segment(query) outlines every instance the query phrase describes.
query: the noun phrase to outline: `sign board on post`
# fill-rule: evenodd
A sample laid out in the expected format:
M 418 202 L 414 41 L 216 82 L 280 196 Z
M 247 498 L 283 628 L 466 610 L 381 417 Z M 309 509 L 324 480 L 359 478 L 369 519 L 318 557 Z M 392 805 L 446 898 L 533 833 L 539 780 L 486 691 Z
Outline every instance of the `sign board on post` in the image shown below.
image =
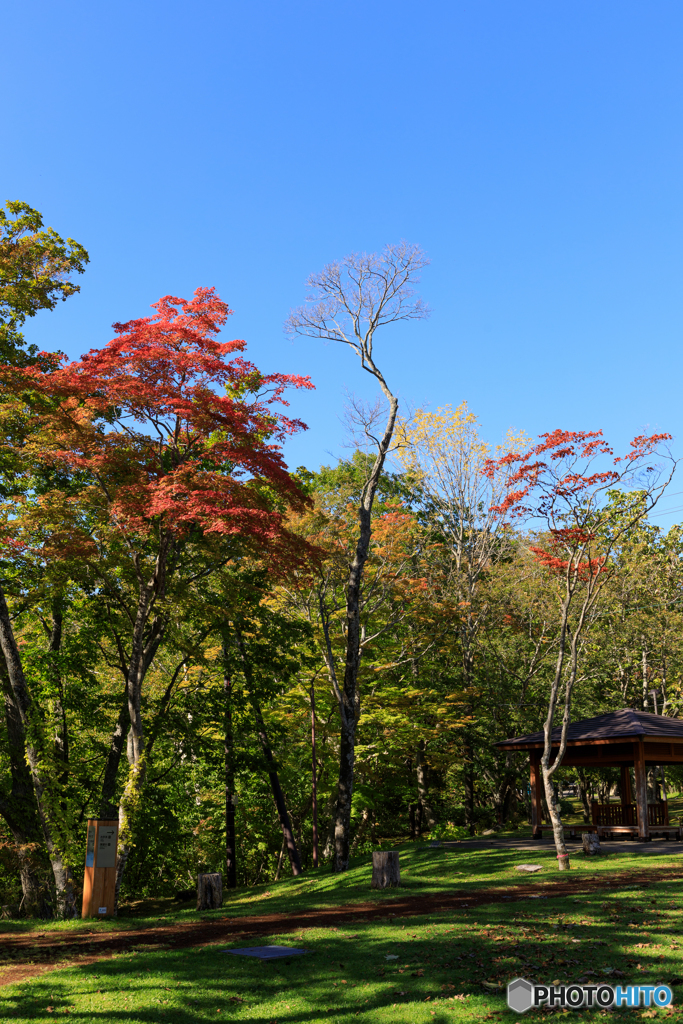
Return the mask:
M 108 820 L 88 819 L 87 828 L 86 857 L 83 893 L 82 917 L 108 917 L 114 914 L 118 831 L 118 820 Z

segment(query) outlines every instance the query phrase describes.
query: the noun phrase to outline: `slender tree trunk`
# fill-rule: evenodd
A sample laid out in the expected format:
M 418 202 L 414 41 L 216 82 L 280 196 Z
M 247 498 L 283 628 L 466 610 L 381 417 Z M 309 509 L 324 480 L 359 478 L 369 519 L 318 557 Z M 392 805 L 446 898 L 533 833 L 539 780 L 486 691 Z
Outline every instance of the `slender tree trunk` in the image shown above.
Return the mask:
M 555 715 L 560 689 L 564 676 L 567 638 L 569 633 L 569 613 L 573 592 L 568 588 L 562 608 L 562 616 L 559 647 L 554 679 L 552 684 L 547 716 L 544 725 L 544 748 L 540 761 L 545 794 L 557 855 L 559 871 L 569 870 L 571 866 L 569 856 L 564 839 L 564 833 L 553 783 L 553 775 L 561 763 L 566 747 L 566 735 L 570 719 L 571 700 L 573 685 L 576 675 L 579 629 L 575 630 L 570 642 L 571 654 L 571 666 L 569 676 L 565 682 L 565 693 L 560 747 L 552 765 L 550 763 L 552 751 L 552 735 Z
M 0 796 L 0 811 L 11 832 L 19 864 L 23 896 L 23 905 L 28 916 L 44 914 L 45 904 L 40 866 L 42 838 L 31 774 L 26 759 L 25 736 L 20 715 L 15 702 L 4 660 L 0 658 L 0 680 L 3 692 L 11 786 L 9 794 Z
M 31 735 L 32 731 L 40 732 L 42 722 L 31 720 L 35 714 L 14 633 L 3 589 L 0 586 L 0 643 L 12 694 L 23 734 L 26 760 L 30 771 L 38 818 L 52 868 L 56 890 L 58 916 L 74 916 L 76 911 L 75 896 L 72 874 L 65 860 L 58 828 L 49 813 L 49 779 L 45 777 L 41 764 L 41 756 Z
M 551 824 L 553 831 L 555 845 L 557 852 L 558 866 L 559 870 L 570 870 L 570 865 L 569 855 L 564 840 L 564 832 L 557 801 L 555 789 L 552 783 L 552 779 L 548 774 L 548 770 L 541 760 L 542 772 L 547 805 Z
M 641 662 L 642 670 L 642 706 L 644 711 L 648 711 L 648 653 L 646 648 L 642 648 Z
M 52 662 L 51 668 L 56 692 L 53 709 L 54 731 L 54 753 L 59 786 L 64 790 L 68 783 L 69 775 L 69 742 L 68 727 L 64 703 L 64 697 L 62 677 L 57 658 L 61 649 L 63 630 L 63 604 L 61 598 L 57 598 L 53 603 L 52 616 L 52 626 L 49 642 L 49 651 Z M 62 799 L 61 804 L 62 810 L 66 812 L 66 802 Z
M 325 813 L 325 818 L 327 822 L 327 828 L 323 850 L 323 857 L 326 861 L 334 855 L 334 834 L 335 822 L 334 811 L 337 801 L 336 795 L 333 791 L 330 795 L 326 804 Z
M 366 807 L 362 813 L 362 818 L 355 835 L 350 851 L 350 855 L 354 855 L 358 848 L 367 828 L 368 823 L 371 819 L 370 813 L 370 809 Z
M 464 762 L 464 781 L 465 803 L 465 822 L 470 834 L 475 835 L 474 804 L 474 754 L 471 740 L 468 729 L 465 734 L 463 754 Z
M 104 774 L 99 804 L 99 813 L 101 818 L 110 820 L 118 816 L 118 805 L 116 801 L 116 788 L 118 771 L 126 735 L 126 726 L 129 720 L 127 685 L 124 689 L 122 702 L 117 722 L 111 737 Z
M 242 662 L 246 682 L 249 689 L 250 702 L 254 716 L 257 734 L 266 763 L 273 796 L 286 845 L 293 875 L 298 876 L 301 872 L 301 862 L 280 782 L 276 764 L 269 741 L 260 705 L 256 695 L 253 676 L 244 645 L 241 630 L 235 625 L 235 635 Z
M 421 820 L 426 823 L 428 829 L 433 828 L 436 824 L 436 818 L 432 808 L 429 795 L 428 772 L 428 766 L 425 760 L 425 742 L 421 738 L 418 743 L 416 758 L 416 776 L 418 796 L 419 803 L 423 812 Z
M 278 881 L 280 876 L 282 865 L 284 860 L 284 856 L 286 847 L 286 839 L 283 835 L 283 839 L 279 855 L 278 857 L 276 871 L 274 881 Z
M 253 694 L 250 701 L 254 715 L 257 733 L 263 754 L 268 766 L 268 773 L 274 800 L 286 844 L 293 875 L 298 876 L 301 872 L 301 863 L 283 793 L 280 783 L 277 769 L 270 745 L 260 706 Z
M 223 641 L 224 665 L 224 767 L 225 795 L 225 840 L 226 862 L 226 888 L 236 888 L 237 884 L 236 841 L 235 818 L 236 803 L 235 784 L 235 760 L 234 741 L 232 723 L 232 680 L 227 669 L 227 645 L 225 637 Z
M 664 768 L 661 764 L 659 770 L 661 782 L 661 791 L 663 800 L 666 801 L 668 800 L 666 782 Z
M 410 836 L 411 840 L 417 839 L 416 822 L 416 804 L 410 802 L 409 807 L 409 820 Z
M 312 680 L 311 685 L 311 738 L 312 760 L 312 787 L 311 791 L 312 797 L 312 856 L 313 868 L 318 868 L 318 832 L 317 809 L 317 774 L 316 751 L 316 725 L 315 694 L 314 683 Z
M 495 805 L 498 825 L 503 825 L 507 820 L 509 815 L 511 799 L 514 789 L 514 772 L 512 766 L 512 756 L 509 752 L 506 757 L 506 763 L 498 786 L 494 794 Z
M 361 633 L 360 612 L 363 571 L 368 557 L 372 533 L 371 521 L 374 498 L 392 438 L 398 409 L 398 400 L 389 391 L 381 375 L 376 374 L 390 407 L 384 432 L 370 476 L 363 490 L 359 508 L 359 535 L 354 558 L 351 564 L 346 591 L 346 657 L 344 679 L 340 705 L 341 726 L 338 795 L 335 819 L 335 853 L 334 870 L 339 873 L 348 869 L 350 839 L 350 827 L 355 765 L 355 739 L 357 724 L 360 717 L 360 695 L 358 689 L 358 675 L 361 657 Z
M 590 823 L 591 817 L 589 795 L 589 785 L 586 780 L 582 769 L 577 769 L 576 774 L 577 774 L 579 794 L 583 810 L 583 817 L 586 824 Z
M 142 796 L 147 775 L 147 763 L 141 701 L 143 682 L 163 637 L 164 621 L 156 616 L 150 626 L 153 604 L 157 597 L 163 597 L 167 564 L 171 546 L 170 538 L 165 538 L 160 546 L 154 578 L 148 585 L 140 585 L 138 603 L 131 641 L 131 654 L 126 681 L 129 721 L 127 741 L 127 755 L 129 770 L 119 803 L 119 835 L 115 900 L 117 907 L 123 876 L 134 842 L 135 819 Z

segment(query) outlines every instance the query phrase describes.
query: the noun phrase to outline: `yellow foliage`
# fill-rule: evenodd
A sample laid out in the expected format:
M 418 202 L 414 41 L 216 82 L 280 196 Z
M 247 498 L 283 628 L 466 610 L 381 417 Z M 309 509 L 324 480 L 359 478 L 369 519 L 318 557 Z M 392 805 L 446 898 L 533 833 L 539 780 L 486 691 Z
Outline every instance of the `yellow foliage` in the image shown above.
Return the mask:
M 489 506 L 497 504 L 503 495 L 506 469 L 491 478 L 482 473 L 489 459 L 498 459 L 511 452 L 522 453 L 530 448 L 531 440 L 523 431 L 509 430 L 500 445 L 492 446 L 481 437 L 479 420 L 465 402 L 454 409 L 449 405 L 438 408 L 434 413 L 419 408 L 409 421 L 401 420 L 397 433 L 399 445 L 396 457 L 403 469 L 408 472 L 435 498 L 445 500 L 468 518 L 486 518 Z

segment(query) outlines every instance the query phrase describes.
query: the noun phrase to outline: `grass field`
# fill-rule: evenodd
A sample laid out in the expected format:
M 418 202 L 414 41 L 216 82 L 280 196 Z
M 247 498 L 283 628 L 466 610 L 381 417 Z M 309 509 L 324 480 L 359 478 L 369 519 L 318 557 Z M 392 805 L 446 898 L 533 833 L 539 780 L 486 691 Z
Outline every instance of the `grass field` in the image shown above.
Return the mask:
M 309 928 L 303 934 L 286 932 L 239 945 L 279 943 L 307 948 L 308 955 L 277 962 L 247 960 L 221 951 L 231 943 L 187 949 L 138 948 L 86 966 L 62 968 L 21 983 L 0 988 L 0 1019 L 33 1022 L 68 1014 L 72 1021 L 106 1021 L 116 1024 L 221 1020 L 292 1024 L 392 1021 L 396 1024 L 521 1019 L 506 1009 L 504 984 L 519 975 L 541 982 L 576 980 L 674 984 L 674 1006 L 655 1015 L 678 1016 L 677 997 L 683 997 L 683 965 L 679 940 L 683 891 L 677 878 L 630 885 L 622 876 L 618 888 L 610 882 L 627 871 L 683 869 L 679 858 L 663 852 L 644 856 L 639 845 L 624 844 L 624 851 L 592 859 L 574 858 L 572 880 L 603 879 L 604 889 L 563 899 L 544 897 L 559 877 L 552 847 L 538 848 L 533 855 L 509 849 L 426 849 L 416 845 L 401 849 L 402 896 L 497 890 L 500 902 L 427 916 L 389 917 L 397 892 L 371 893 L 369 857 L 360 858 L 344 878 L 322 873 L 232 894 L 221 911 L 206 916 L 168 902 L 156 905 L 154 914 L 126 916 L 115 922 L 97 922 L 96 929 L 114 930 L 228 916 L 241 917 L 256 913 L 291 913 L 374 899 L 384 912 L 382 920 L 355 922 L 335 928 Z M 55 933 L 55 938 L 94 925 L 77 922 L 39 925 L 15 922 L 4 927 L 4 934 Z M 536 898 L 505 900 L 519 881 L 533 885 Z M 531 861 L 544 867 L 533 876 L 521 876 L 514 865 Z M 577 1012 L 584 1021 L 606 1016 L 604 1011 Z M 643 1009 L 614 1011 L 642 1016 Z

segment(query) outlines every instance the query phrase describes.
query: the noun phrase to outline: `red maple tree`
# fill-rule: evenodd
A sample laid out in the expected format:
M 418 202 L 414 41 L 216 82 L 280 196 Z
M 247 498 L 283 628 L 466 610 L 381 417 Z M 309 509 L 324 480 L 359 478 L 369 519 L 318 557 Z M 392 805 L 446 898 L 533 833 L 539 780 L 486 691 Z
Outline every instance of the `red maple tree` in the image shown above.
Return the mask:
M 528 545 L 534 558 L 550 572 L 558 583 L 558 630 L 557 655 L 544 726 L 544 748 L 541 764 L 545 793 L 552 823 L 560 870 L 570 868 L 552 777 L 562 763 L 566 748 L 572 696 L 577 677 L 581 650 L 594 608 L 615 570 L 613 551 L 636 523 L 650 512 L 672 478 L 675 463 L 666 475 L 652 460 L 654 456 L 671 458 L 661 447 L 671 438 L 668 434 L 641 435 L 634 438 L 627 453 L 618 457 L 600 432 L 557 430 L 541 435 L 538 443 L 525 452 L 513 452 L 485 464 L 486 475 L 507 474 L 505 498 L 492 511 L 512 522 L 526 521 L 540 533 L 539 542 Z M 552 736 L 556 715 L 562 710 L 560 740 L 553 745 Z
M 62 517 L 60 537 L 70 553 L 89 558 L 104 600 L 121 611 L 117 621 L 129 621 L 128 635 L 114 637 L 122 659 L 131 729 L 129 748 L 130 771 L 123 799 L 121 874 L 132 841 L 126 817 L 143 785 L 145 739 L 141 706 L 143 679 L 164 636 L 170 614 L 166 596 L 173 578 L 197 579 L 199 551 L 204 544 L 203 577 L 227 560 L 230 549 L 268 551 L 272 565 L 295 557 L 302 545 L 283 528 L 287 510 L 303 508 L 307 500 L 283 462 L 282 441 L 305 426 L 276 408 L 287 405 L 286 388 L 313 388 L 308 377 L 263 373 L 241 355 L 246 342 L 217 340 L 230 311 L 213 289 L 199 288 L 190 301 L 167 295 L 154 304 L 155 315 L 115 325 L 116 335 L 108 344 L 73 362 L 48 361 L 26 368 L 7 367 L 0 374 L 4 395 L 30 399 L 35 428 L 23 443 L 21 456 L 51 474 L 80 481 L 67 502 L 45 492 L 37 504 L 48 512 L 58 504 Z M 119 586 L 121 575 L 112 571 L 112 550 L 129 583 Z M 76 508 L 70 526 L 64 520 L 66 506 Z

